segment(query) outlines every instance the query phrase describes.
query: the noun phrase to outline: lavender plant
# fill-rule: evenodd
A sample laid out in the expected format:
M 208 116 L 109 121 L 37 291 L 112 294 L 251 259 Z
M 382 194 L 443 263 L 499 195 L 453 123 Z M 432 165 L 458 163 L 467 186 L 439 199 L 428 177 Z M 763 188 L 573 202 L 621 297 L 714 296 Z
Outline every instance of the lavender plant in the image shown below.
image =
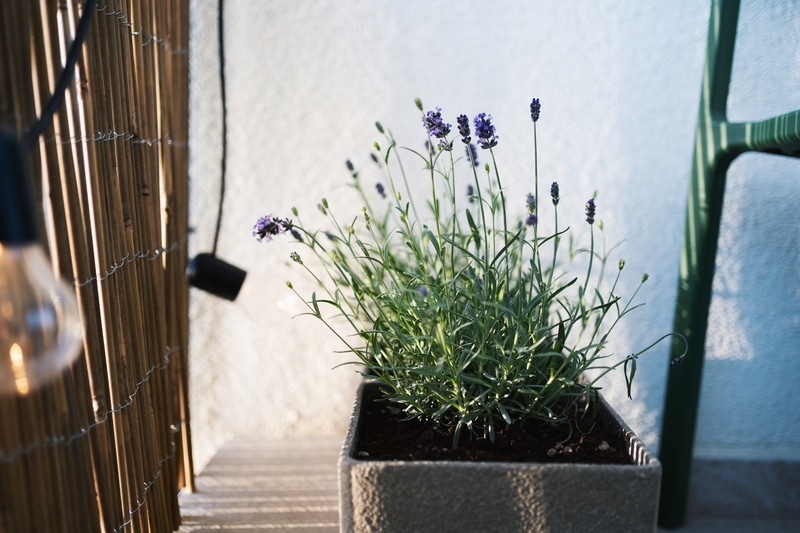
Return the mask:
M 360 215 L 347 222 L 339 221 L 325 198 L 318 205 L 331 224 L 324 230 L 306 228 L 295 207 L 292 219 L 268 215 L 258 220 L 252 232 L 259 241 L 268 241 L 279 234 L 290 233 L 301 247 L 315 256 L 318 268 L 311 268 L 295 250 L 290 257 L 314 279 L 320 288 L 304 299 L 310 315 L 324 322 L 363 366 L 363 374 L 381 384 L 387 398 L 402 405 L 409 416 L 451 428 L 456 446 L 464 430 L 493 440 L 502 425 L 533 419 L 575 427 L 594 411 L 599 380 L 621 366 L 630 396 L 638 357 L 666 337 L 617 361 L 606 349 L 610 333 L 623 317 L 638 307 L 636 297 L 648 275 L 625 301 L 616 292 L 626 262 L 618 261 L 613 278 L 606 283 L 608 256 L 596 247 L 597 207 L 594 197 L 584 204 L 590 244 L 578 248 L 567 238 L 571 228 L 560 226 L 561 186 L 553 181 L 544 206 L 539 195 L 537 129 L 542 104 L 536 98 L 530 103 L 534 167 L 532 192 L 518 205 L 524 214 L 511 218 L 493 149 L 500 142 L 491 116 L 480 112 L 471 122 L 466 115 L 457 116 L 457 137 L 438 108 L 425 112 L 419 99 L 415 100 L 428 136 L 425 151 L 399 147 L 389 130 L 375 123 L 386 144 L 375 143 L 372 159 L 381 170 L 384 181 L 368 186 L 349 160 L 350 183 L 364 203 Z M 430 191 L 423 210 L 415 202 L 411 184 L 421 181 L 406 174 L 408 156 L 422 169 Z M 540 216 L 552 216 L 554 231 L 540 234 Z M 579 262 L 583 269 L 580 275 L 569 270 Z M 350 331 L 337 327 L 342 318 Z M 488 159 L 481 168 L 478 157 Z

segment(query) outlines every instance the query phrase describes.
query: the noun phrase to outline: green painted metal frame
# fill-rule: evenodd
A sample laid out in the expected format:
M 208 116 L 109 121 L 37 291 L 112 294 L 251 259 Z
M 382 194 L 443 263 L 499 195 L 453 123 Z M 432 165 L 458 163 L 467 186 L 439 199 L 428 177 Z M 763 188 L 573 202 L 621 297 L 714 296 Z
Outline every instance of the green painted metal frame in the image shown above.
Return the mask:
M 751 151 L 800 157 L 800 110 L 757 122 L 733 123 L 727 121 L 726 114 L 740 0 L 714 0 L 712 4 L 700 103 L 681 257 L 674 331 L 683 334 L 688 342 L 688 351 L 680 368 L 669 373 L 667 385 L 659 453 L 663 471 L 659 516 L 659 524 L 668 528 L 678 527 L 684 522 L 703 364 L 708 317 L 727 170 L 734 159 L 743 153 Z M 680 355 L 684 349 L 683 342 L 674 342 L 671 359 Z

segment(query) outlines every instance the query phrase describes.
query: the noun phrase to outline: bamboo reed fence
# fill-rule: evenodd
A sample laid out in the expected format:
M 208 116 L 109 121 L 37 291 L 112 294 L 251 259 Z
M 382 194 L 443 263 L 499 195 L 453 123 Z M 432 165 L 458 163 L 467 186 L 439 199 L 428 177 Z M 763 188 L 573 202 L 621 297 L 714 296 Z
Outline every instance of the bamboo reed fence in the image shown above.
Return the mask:
M 34 532 L 175 531 L 180 525 L 178 490 L 193 487 L 187 387 L 188 325 L 188 288 L 185 276 L 188 224 L 188 0 L 100 0 L 75 76 L 60 110 L 28 156 L 30 173 L 41 202 L 39 215 L 54 266 L 76 289 L 85 333 L 83 356 L 55 382 L 24 396 L 0 397 L 0 533 Z M 22 135 L 33 125 L 55 86 L 84 4 L 78 0 L 3 0 L 0 4 L 0 122 Z

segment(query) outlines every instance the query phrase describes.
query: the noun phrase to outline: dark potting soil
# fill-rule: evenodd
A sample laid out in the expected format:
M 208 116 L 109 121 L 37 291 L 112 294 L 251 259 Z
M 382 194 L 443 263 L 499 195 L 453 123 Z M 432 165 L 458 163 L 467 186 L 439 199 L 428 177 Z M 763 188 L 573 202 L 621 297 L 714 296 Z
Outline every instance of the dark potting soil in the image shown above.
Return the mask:
M 563 463 L 618 464 L 632 464 L 624 446 L 624 436 L 618 428 L 611 428 L 603 416 L 598 416 L 590 434 L 574 430 L 571 436 L 568 428 L 554 428 L 538 421 L 518 423 L 498 428 L 494 443 L 488 439 L 471 435 L 466 429 L 462 432 L 457 448 L 453 449 L 453 436 L 451 431 L 417 420 L 405 420 L 405 414 L 394 404 L 375 400 L 377 389 L 368 389 L 361 412 L 356 457 L 362 460 L 416 460 Z

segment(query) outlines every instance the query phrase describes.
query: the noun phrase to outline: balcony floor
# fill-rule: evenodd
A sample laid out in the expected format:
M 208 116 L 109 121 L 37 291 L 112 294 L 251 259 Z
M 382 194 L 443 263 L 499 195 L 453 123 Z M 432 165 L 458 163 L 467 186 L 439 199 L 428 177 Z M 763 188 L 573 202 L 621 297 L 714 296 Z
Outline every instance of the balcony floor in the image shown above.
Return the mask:
M 261 531 L 279 531 L 313 533 L 338 533 L 338 496 L 337 463 L 342 438 L 285 439 L 272 441 L 237 438 L 225 444 L 196 479 L 196 492 L 180 494 L 182 522 L 180 533 L 220 531 L 252 532 Z M 676 530 L 659 529 L 659 533 L 718 533 L 784 533 L 800 531 L 800 521 L 797 517 L 787 518 L 785 512 L 779 517 L 742 518 L 710 513 L 707 508 L 704 515 L 689 515 L 685 526 Z M 790 492 L 799 490 L 794 486 L 788 488 Z

